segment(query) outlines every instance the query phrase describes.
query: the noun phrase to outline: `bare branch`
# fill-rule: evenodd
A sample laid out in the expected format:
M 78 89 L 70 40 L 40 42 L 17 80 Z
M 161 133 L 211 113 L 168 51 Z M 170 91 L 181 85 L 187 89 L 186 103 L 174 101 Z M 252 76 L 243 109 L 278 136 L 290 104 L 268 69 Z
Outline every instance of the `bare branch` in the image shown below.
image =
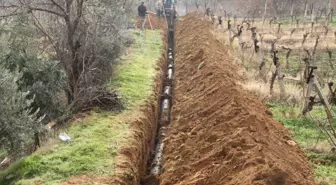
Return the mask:
M 18 11 L 17 13 L 18 9 L 16 9 L 16 10 L 8 14 L 2 15 L 0 15 L 0 18 L 6 18 L 19 15 Z
M 50 0 L 52 3 L 53 4 L 57 7 L 63 12 L 65 13 L 65 11 L 64 7 L 63 7 L 59 4 L 54 1 L 56 0 Z
M 40 11 L 50 13 L 61 17 L 65 17 L 65 14 L 63 14 L 50 10 L 42 8 L 33 7 L 29 7 L 30 10 L 35 11 Z
M 33 18 L 34 18 L 34 23 L 37 28 L 46 36 L 47 36 L 50 41 L 52 44 L 55 50 L 57 51 L 57 48 L 53 38 L 49 35 L 43 27 L 42 25 L 33 13 L 31 13 Z

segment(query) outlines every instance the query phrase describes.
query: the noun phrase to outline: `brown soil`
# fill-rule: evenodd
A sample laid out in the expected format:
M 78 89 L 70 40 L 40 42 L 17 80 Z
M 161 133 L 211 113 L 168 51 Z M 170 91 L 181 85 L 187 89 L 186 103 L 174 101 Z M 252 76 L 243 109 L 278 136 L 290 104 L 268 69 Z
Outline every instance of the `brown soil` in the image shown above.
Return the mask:
M 164 29 L 168 26 L 167 25 L 165 21 L 165 18 L 163 17 L 158 18 L 155 13 L 149 12 L 149 16 L 148 14 L 149 19 L 147 18 L 145 26 L 146 29 Z M 138 16 L 137 15 L 136 22 L 137 20 L 136 25 L 139 30 L 140 29 L 143 23 L 140 17 Z
M 256 97 L 237 84 L 241 78 L 238 73 L 239 67 L 232 63 L 225 47 L 211 33 L 211 23 L 198 19 L 196 14 L 191 14 L 178 22 L 175 33 L 176 45 L 175 49 L 176 55 L 174 102 L 172 116 L 172 122 L 169 128 L 169 133 L 165 141 L 164 162 L 164 171 L 161 177 L 161 185 L 170 185 L 174 184 L 185 185 L 195 184 L 200 185 L 302 185 L 314 185 L 312 171 L 303 152 L 296 146 L 292 146 L 286 143 L 291 137 L 288 130 L 280 123 L 274 121 L 270 112 Z M 203 68 L 198 69 L 201 62 L 205 64 Z

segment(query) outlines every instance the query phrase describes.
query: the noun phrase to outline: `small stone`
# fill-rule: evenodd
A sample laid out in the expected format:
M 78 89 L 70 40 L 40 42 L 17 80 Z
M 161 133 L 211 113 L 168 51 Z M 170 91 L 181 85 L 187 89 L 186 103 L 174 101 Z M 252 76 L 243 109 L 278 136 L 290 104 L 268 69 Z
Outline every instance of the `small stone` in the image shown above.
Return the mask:
M 258 148 L 258 151 L 262 151 L 263 149 L 263 147 L 262 146 L 258 146 L 257 150 Z
M 296 146 L 296 142 L 295 142 L 291 140 L 287 140 L 287 142 L 286 143 L 291 146 Z
M 251 132 L 256 132 L 257 130 L 254 126 L 250 126 L 250 128 L 249 128 Z
M 198 69 L 202 69 L 204 66 L 205 65 L 204 62 L 201 62 L 198 67 Z
M 260 141 L 260 139 L 258 138 L 254 138 L 254 142 L 255 141 L 259 143 Z

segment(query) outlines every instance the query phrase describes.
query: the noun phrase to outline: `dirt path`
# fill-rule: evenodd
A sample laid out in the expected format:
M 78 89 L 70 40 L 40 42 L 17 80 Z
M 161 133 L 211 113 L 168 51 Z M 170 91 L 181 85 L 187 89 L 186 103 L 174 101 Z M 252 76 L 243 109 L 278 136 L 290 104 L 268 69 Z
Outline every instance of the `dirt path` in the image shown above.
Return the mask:
M 254 96 L 236 83 L 241 79 L 238 73 L 238 67 L 233 64 L 225 48 L 211 33 L 211 26 L 209 22 L 200 20 L 196 14 L 186 16 L 177 23 L 175 34 L 176 44 L 175 53 L 176 51 L 175 93 L 172 113 L 173 117 L 166 140 L 166 148 L 164 154 L 164 171 L 161 177 L 161 185 L 170 185 L 174 184 L 185 185 L 193 184 L 202 185 L 248 185 L 253 184 L 264 185 L 291 185 L 295 184 L 306 185 L 314 184 L 312 171 L 303 152 L 298 147 L 287 144 L 291 138 L 288 132 L 281 123 L 275 122 L 267 108 Z M 198 70 L 198 65 L 204 61 L 204 67 Z

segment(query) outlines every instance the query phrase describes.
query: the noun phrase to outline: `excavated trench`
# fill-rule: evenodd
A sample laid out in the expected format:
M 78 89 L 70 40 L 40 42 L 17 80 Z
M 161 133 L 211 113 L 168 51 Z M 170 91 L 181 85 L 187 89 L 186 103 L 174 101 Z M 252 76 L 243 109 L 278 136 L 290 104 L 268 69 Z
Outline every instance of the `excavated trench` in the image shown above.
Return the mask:
M 164 77 L 162 81 L 162 90 L 159 102 L 159 109 L 157 123 L 157 132 L 155 139 L 155 148 L 154 152 L 150 158 L 148 162 L 148 174 L 145 179 L 141 183 L 141 185 L 160 185 L 159 177 L 162 172 L 163 160 L 163 153 L 165 146 L 165 137 L 167 134 L 167 128 L 170 123 L 171 115 L 171 111 L 173 99 L 174 81 L 173 82 L 174 68 L 174 20 L 172 19 L 167 22 L 168 28 L 168 46 L 167 55 L 168 57 L 165 68 L 166 70 Z
M 228 54 L 227 49 L 212 33 L 212 27 L 211 22 L 199 19 L 200 15 L 192 14 L 186 16 L 175 25 L 170 24 L 163 38 L 167 40 L 158 70 L 161 71 L 156 80 L 155 89 L 155 94 L 143 109 L 143 114 L 133 125 L 134 135 L 131 139 L 132 144 L 124 149 L 117 165 L 117 177 L 113 184 L 132 185 L 246 185 L 252 184 L 261 185 L 285 185 L 289 184 L 314 185 L 312 170 L 305 155 L 298 147 L 287 144 L 291 139 L 289 132 L 283 125 L 274 121 L 270 112 L 258 99 L 238 84 L 244 81 L 238 71 L 240 67 L 236 65 Z M 174 105 L 171 111 L 172 101 Z
M 165 129 L 170 121 L 170 112 L 172 103 L 173 91 L 174 54 L 174 22 L 172 19 L 167 29 L 167 23 L 162 19 L 158 21 L 159 26 L 162 30 L 163 50 L 162 55 L 158 62 L 157 68 L 158 74 L 155 79 L 155 83 L 153 89 L 153 94 L 142 107 L 137 120 L 134 121 L 131 125 L 131 129 L 133 133 L 128 142 L 122 149 L 117 157 L 116 169 L 117 169 L 111 184 L 130 185 L 151 185 L 158 184 L 158 177 L 162 169 L 162 160 L 163 144 L 165 133 Z

